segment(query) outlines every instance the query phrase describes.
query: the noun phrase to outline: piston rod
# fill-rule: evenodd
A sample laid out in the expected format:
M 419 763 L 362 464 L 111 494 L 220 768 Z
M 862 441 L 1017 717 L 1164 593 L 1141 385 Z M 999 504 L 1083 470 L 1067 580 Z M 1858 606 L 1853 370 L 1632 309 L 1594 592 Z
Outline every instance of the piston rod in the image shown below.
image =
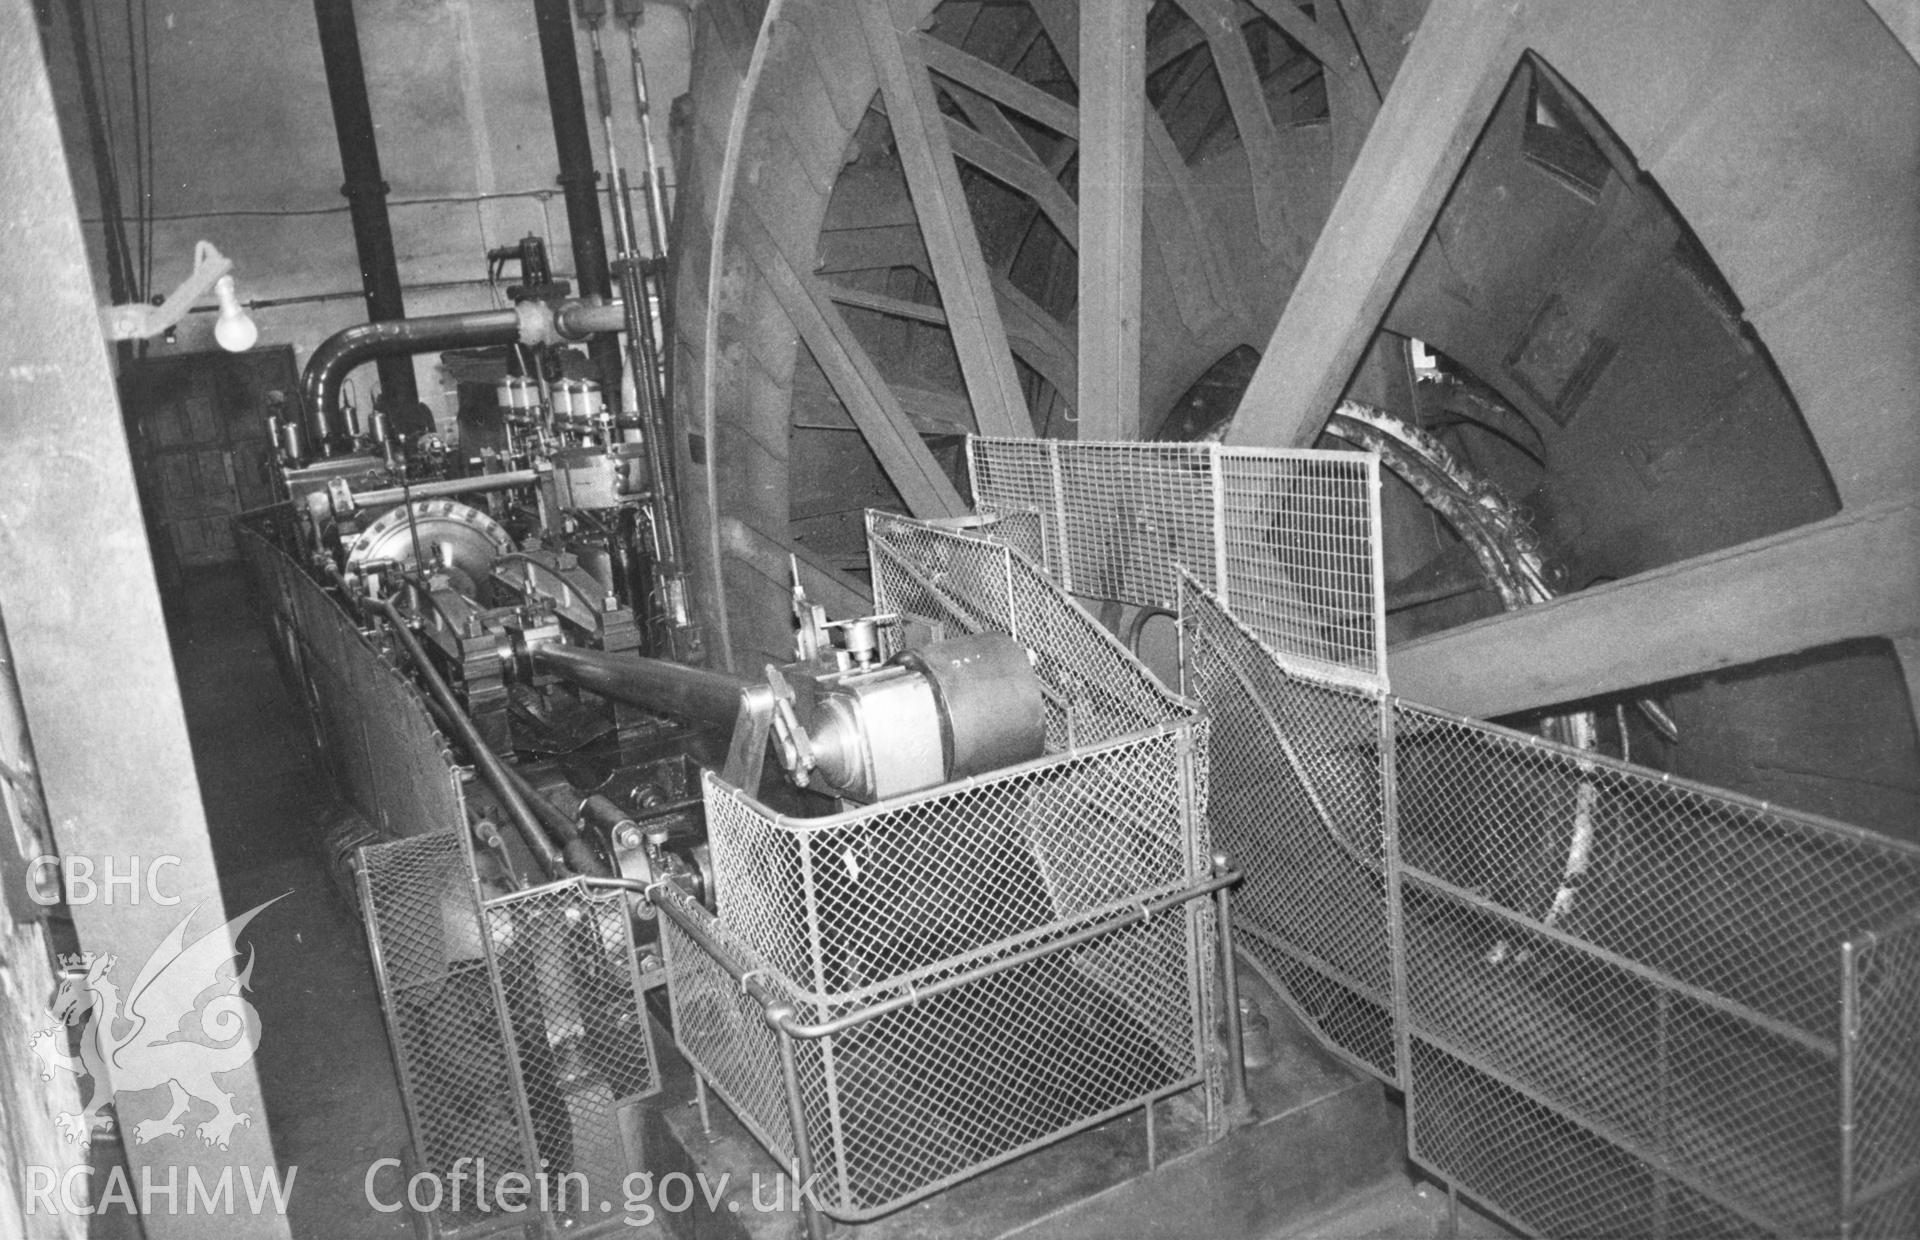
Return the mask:
M 730 729 L 739 717 L 743 697 L 755 684 L 725 673 L 628 654 L 612 655 L 602 652 L 555 644 L 536 647 L 530 654 L 534 667 L 594 693 L 652 710 Z
M 344 489 L 343 496 L 352 509 L 374 508 L 408 501 L 483 493 L 533 484 L 540 478 L 535 470 L 516 470 L 470 477 L 417 483 L 402 487 L 392 487 L 355 492 L 349 487 Z

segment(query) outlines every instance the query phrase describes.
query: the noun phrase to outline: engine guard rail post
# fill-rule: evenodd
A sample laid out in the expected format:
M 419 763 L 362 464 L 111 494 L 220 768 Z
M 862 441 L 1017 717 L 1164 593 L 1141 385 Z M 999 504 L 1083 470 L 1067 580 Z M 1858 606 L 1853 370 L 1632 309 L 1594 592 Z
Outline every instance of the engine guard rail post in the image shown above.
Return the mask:
M 1227 1085 L 1226 1114 L 1229 1128 L 1239 1127 L 1252 1121 L 1254 1113 L 1248 1090 L 1231 915 L 1230 885 L 1241 876 L 1233 867 L 1228 853 L 1216 852 L 1211 858 L 1216 877 L 1229 877 L 1231 881 L 1218 883 L 1213 889 L 1216 905 L 1219 963 L 1222 979 L 1222 1006 L 1225 1016 Z
M 789 1031 L 795 1020 L 795 1010 L 789 1001 L 777 999 L 764 1005 L 764 1018 L 776 1035 L 781 1062 L 784 1092 L 793 1139 L 794 1169 L 798 1201 L 802 1214 L 807 1240 L 825 1240 L 827 1224 L 813 1197 L 814 1162 L 801 1091 L 793 1036 Z

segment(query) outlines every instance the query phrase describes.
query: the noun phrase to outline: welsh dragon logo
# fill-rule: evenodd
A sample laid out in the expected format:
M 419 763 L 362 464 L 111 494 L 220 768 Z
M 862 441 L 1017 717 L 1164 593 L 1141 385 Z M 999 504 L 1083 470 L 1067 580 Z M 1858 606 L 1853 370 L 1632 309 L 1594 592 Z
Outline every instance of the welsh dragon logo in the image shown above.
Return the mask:
M 166 1135 L 185 1136 L 181 1119 L 197 1101 L 213 1105 L 215 1114 L 196 1128 L 207 1145 L 228 1149 L 234 1128 L 252 1123 L 250 1114 L 234 1111 L 232 1097 L 214 1078 L 250 1061 L 261 1039 L 259 1014 L 241 993 L 249 988 L 254 959 L 250 948 L 245 968 L 235 969 L 235 944 L 245 926 L 274 900 L 268 900 L 187 945 L 187 930 L 199 906 L 188 912 L 144 962 L 124 998 L 112 977 L 117 957 L 90 953 L 61 959 L 69 970 L 48 1012 L 56 1022 L 36 1034 L 31 1045 L 41 1062 L 43 1080 L 57 1070 L 92 1079 L 90 1096 L 80 1113 L 62 1113 L 57 1121 L 68 1143 L 90 1146 L 103 1109 L 114 1097 L 168 1086 L 171 1099 L 165 1116 L 142 1120 L 131 1129 L 137 1143 L 145 1143 Z M 78 1057 L 61 1053 L 67 1039 L 63 1026 L 80 1026 Z

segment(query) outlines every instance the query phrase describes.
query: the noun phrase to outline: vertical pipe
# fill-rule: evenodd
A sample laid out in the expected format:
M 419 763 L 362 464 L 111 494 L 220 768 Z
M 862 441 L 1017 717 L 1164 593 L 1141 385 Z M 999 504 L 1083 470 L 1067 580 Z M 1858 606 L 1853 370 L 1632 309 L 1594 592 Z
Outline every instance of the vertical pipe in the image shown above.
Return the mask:
M 344 177 L 342 192 L 348 202 L 369 317 L 373 322 L 406 318 L 386 198 L 389 188 L 382 175 L 352 0 L 313 0 Z M 409 409 L 419 400 L 411 356 L 382 357 L 377 363 L 381 388 L 390 408 Z M 344 427 L 316 424 L 311 428 L 319 442 L 337 442 L 346 432 Z M 309 417 L 320 418 L 320 411 L 308 410 Z
M 611 285 L 604 232 L 596 187 L 599 177 L 595 168 L 569 0 L 534 0 L 537 31 L 560 170 L 558 179 L 565 200 L 579 292 L 583 298 L 611 300 Z M 590 345 L 606 404 L 619 413 L 622 371 L 618 341 L 611 336 L 599 336 Z
M 796 1181 L 807 1240 L 824 1240 L 826 1232 L 825 1223 L 811 1195 L 814 1175 L 814 1161 L 801 1093 L 793 1038 L 787 1028 L 796 1013 L 790 1004 L 777 1002 L 765 1008 L 765 1018 L 776 1034 L 781 1061 L 786 1101 L 792 1130 Z

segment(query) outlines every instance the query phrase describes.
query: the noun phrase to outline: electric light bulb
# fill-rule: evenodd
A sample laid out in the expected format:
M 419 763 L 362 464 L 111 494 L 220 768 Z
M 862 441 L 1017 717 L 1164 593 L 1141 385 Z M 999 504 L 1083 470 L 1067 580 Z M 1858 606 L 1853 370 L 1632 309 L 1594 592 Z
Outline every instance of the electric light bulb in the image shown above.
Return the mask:
M 238 353 L 251 348 L 258 338 L 258 327 L 238 299 L 234 278 L 230 275 L 223 275 L 215 284 L 214 291 L 221 305 L 214 330 L 217 343 L 225 350 Z

